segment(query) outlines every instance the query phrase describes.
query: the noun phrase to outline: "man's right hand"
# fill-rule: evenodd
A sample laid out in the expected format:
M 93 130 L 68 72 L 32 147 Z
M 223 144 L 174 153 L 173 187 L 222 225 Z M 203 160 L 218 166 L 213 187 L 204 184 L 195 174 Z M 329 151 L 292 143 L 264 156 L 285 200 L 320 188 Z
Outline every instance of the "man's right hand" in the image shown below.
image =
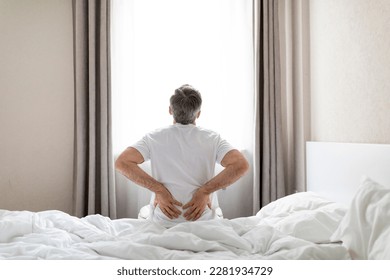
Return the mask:
M 174 205 L 181 206 L 183 204 L 176 200 L 165 186 L 161 185 L 161 187 L 155 192 L 155 196 L 156 195 L 154 204 L 159 206 L 160 210 L 169 218 L 172 219 L 177 218 L 181 215 L 181 211 Z

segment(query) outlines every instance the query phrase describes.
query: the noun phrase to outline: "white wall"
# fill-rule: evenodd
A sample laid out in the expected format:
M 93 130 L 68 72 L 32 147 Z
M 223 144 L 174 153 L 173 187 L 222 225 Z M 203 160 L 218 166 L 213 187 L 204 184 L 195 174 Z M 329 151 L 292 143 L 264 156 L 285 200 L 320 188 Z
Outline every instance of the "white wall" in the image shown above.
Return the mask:
M 57 209 L 68 212 L 72 210 L 73 142 L 73 90 L 72 15 L 71 0 L 0 0 L 0 162 L 0 209 L 37 211 L 48 209 Z
M 344 142 L 380 143 L 390 143 L 390 38 L 389 34 L 390 26 L 390 1 L 386 0 L 310 0 L 310 31 L 311 103 L 311 126 L 312 140 L 317 141 Z

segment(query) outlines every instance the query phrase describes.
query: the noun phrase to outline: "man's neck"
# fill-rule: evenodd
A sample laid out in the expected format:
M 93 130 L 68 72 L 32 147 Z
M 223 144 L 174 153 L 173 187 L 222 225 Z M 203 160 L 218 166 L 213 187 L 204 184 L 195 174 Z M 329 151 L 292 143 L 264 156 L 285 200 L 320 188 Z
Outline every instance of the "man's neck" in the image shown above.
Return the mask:
M 173 121 L 173 124 L 180 124 L 182 123 L 178 123 L 175 121 Z M 196 122 L 194 122 L 189 124 L 194 125 L 196 126 Z M 182 124 L 182 125 L 183 125 L 184 124 Z

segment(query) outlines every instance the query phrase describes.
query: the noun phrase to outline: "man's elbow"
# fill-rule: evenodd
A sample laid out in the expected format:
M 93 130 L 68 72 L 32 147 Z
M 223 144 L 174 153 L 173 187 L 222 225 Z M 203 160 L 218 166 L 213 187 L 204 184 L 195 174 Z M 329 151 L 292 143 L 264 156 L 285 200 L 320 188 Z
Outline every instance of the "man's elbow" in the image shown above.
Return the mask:
M 119 171 L 120 167 L 120 163 L 121 164 L 118 158 L 115 162 L 115 169 Z
M 248 162 L 243 156 L 238 160 L 237 161 L 235 165 L 236 169 L 236 173 L 241 177 L 245 175 L 249 169 L 249 167 L 250 167 Z
M 117 160 L 116 158 L 115 165 L 115 169 L 118 171 L 122 173 L 126 168 L 125 165 L 124 161 L 123 161 L 120 156 Z
M 240 168 L 240 173 L 242 174 L 241 176 L 245 175 L 249 169 L 250 166 L 249 165 L 248 161 L 244 158 L 243 158 L 240 164 L 239 170 Z

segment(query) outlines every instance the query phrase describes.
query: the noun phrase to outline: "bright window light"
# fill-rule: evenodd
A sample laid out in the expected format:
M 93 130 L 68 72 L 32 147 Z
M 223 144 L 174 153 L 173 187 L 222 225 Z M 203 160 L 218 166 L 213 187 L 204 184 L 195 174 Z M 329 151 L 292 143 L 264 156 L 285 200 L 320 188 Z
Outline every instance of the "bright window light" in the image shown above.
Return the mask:
M 197 125 L 217 132 L 239 150 L 252 154 L 253 136 L 253 56 L 252 33 L 252 0 L 114 0 L 113 4 L 112 43 L 113 127 L 114 155 L 118 154 L 152 130 L 172 124 L 172 116 L 168 114 L 169 100 L 175 89 L 184 84 L 189 84 L 201 91 L 203 102 L 200 117 L 197 121 Z

